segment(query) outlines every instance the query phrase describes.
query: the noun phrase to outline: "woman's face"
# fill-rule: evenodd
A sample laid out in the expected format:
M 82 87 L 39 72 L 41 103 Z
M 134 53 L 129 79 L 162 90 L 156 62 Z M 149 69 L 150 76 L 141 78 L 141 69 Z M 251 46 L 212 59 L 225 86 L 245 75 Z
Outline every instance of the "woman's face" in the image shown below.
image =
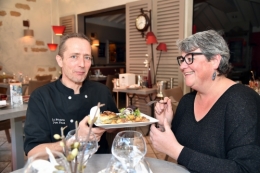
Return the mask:
M 209 62 L 205 56 L 206 55 L 200 54 L 192 54 L 195 53 L 201 53 L 201 51 L 200 49 L 196 49 L 195 51 L 187 53 L 186 52 L 182 52 L 182 57 L 185 57 L 186 63 L 184 60 L 180 65 L 180 69 L 183 74 L 185 81 L 186 85 L 196 90 L 197 90 L 202 87 L 205 83 L 206 82 L 211 80 L 212 82 L 212 74 L 214 73 L 214 69 L 210 60 Z M 190 63 L 192 63 L 188 65 L 186 62 Z

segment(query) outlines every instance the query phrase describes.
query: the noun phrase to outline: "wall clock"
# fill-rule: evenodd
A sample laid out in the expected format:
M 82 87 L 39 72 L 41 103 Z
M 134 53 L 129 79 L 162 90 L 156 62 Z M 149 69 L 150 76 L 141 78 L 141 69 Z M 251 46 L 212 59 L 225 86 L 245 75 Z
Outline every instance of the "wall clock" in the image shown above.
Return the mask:
M 147 14 L 143 13 L 143 10 L 141 10 L 142 13 L 141 14 L 137 16 L 135 23 L 136 29 L 141 32 L 143 37 L 144 37 L 144 32 L 147 31 L 147 30 L 150 25 L 150 19 Z

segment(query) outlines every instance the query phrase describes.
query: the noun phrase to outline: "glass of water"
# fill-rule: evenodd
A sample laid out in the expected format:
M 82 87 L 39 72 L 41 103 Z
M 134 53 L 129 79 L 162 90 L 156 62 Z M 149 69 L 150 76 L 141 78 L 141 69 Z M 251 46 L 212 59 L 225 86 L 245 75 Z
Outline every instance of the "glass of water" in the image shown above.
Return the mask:
M 147 151 L 147 149 L 145 141 L 142 134 L 140 132 L 134 131 L 122 131 L 117 134 L 113 142 L 112 147 L 112 153 L 115 158 L 120 161 L 123 167 L 126 171 L 128 173 L 136 173 L 136 172 L 135 168 L 144 157 Z

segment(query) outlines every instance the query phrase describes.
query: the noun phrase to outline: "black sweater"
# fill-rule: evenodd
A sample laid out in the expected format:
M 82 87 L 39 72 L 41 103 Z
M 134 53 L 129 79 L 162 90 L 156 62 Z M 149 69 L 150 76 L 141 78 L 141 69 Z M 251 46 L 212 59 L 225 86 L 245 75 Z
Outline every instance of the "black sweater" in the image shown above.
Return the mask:
M 228 89 L 217 101 L 202 120 L 196 122 L 194 114 L 194 100 L 197 92 L 190 93 L 184 96 L 179 103 L 172 125 L 172 129 L 179 143 L 184 146 L 184 147 L 178 159 L 178 163 L 184 166 L 192 172 L 207 173 L 259 173 L 260 171 L 260 96 L 255 91 L 248 87 L 239 84 L 235 84 Z

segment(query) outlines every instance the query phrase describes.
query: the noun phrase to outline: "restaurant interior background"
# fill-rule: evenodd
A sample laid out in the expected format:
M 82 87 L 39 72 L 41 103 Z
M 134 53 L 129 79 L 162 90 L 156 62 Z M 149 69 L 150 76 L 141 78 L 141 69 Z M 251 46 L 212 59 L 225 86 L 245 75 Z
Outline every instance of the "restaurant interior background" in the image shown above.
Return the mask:
M 55 57 L 57 51 L 50 51 L 46 43 L 59 43 L 60 36 L 53 35 L 51 25 L 59 25 L 59 19 L 63 17 L 72 16 L 75 20 L 75 31 L 79 31 L 83 30 L 92 39 L 98 39 L 101 47 L 92 46 L 94 61 L 94 65 L 103 66 L 116 65 L 125 66 L 125 55 L 123 49 L 126 44 L 124 39 L 127 39 L 125 28 L 127 25 L 123 18 L 127 15 L 124 8 L 125 4 L 138 1 L 132 0 L 109 1 L 103 0 L 96 1 L 92 0 L 85 1 L 80 0 L 7 0 L 0 0 L 0 65 L 2 69 L 0 73 L 4 72 L 10 74 L 22 72 L 25 76 L 33 78 L 38 74 L 51 74 L 54 76 L 59 76 L 60 70 L 56 62 Z M 254 72 L 256 77 L 260 77 L 260 54 L 258 50 L 260 49 L 260 13 L 259 15 L 260 4 L 258 0 L 223 0 L 219 1 L 209 0 L 195 0 L 193 6 L 193 30 L 200 31 L 210 29 L 222 30 L 226 32 L 224 35 L 230 45 L 232 53 L 231 62 L 234 66 L 234 70 L 231 77 L 235 80 L 242 80 L 246 83 L 250 76 L 250 70 Z M 120 47 L 121 54 L 120 58 L 111 55 L 108 44 L 113 50 L 113 45 Z M 97 18 L 94 19 L 97 23 L 91 23 L 91 18 L 99 16 L 101 12 L 114 11 L 112 15 L 109 14 L 98 18 L 106 21 L 98 22 Z M 29 29 L 34 31 L 34 37 L 24 37 L 24 30 Z M 164 55 L 175 60 L 175 53 L 171 55 L 171 49 Z M 30 27 L 23 27 L 23 20 L 29 20 Z M 168 67 L 169 69 L 173 68 L 178 71 L 177 61 L 173 67 Z M 188 3 L 192 4 L 193 0 L 186 0 L 186 5 Z M 136 44 L 145 45 L 145 41 Z M 175 44 L 175 40 L 171 40 L 171 44 Z M 139 59 L 145 60 L 145 55 Z M 155 30 L 155 35 L 160 31 Z M 149 0 L 153 3 L 157 0 Z M 175 0 L 167 0 L 172 3 Z M 164 76 L 164 72 L 158 75 Z M 155 56 L 160 54 L 156 51 Z M 110 21 L 109 25 L 104 25 Z M 110 25 L 112 21 L 115 25 Z M 141 34 L 136 30 L 136 34 Z M 135 13 L 136 16 L 141 13 Z M 179 85 L 178 81 L 175 85 Z M 140 70 L 136 73 L 141 73 Z

